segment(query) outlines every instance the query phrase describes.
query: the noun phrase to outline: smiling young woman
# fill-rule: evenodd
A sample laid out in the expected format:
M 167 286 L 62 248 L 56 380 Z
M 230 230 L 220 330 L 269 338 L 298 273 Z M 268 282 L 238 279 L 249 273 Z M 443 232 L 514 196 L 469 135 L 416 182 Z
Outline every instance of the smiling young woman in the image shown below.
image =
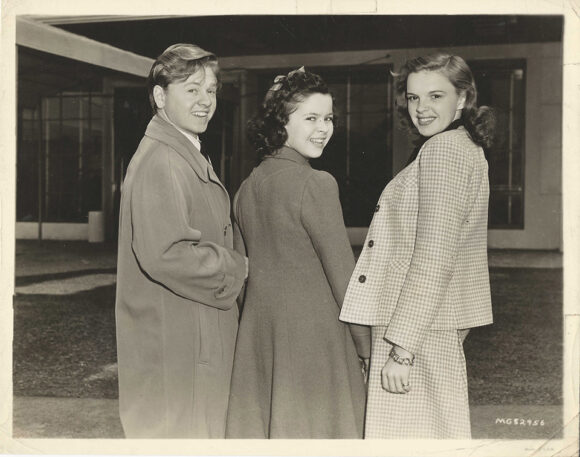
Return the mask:
M 443 131 L 454 121 L 459 119 L 465 103 L 465 92 L 458 93 L 447 77 L 439 72 L 425 70 L 409 74 L 407 81 L 407 105 L 410 118 L 422 137 L 430 137 Z
M 341 314 L 343 321 L 372 326 L 372 351 L 364 438 L 404 439 L 409 438 L 436 438 L 461 439 L 471 437 L 466 368 L 462 344 L 470 328 L 492 323 L 492 315 L 487 257 L 488 168 L 483 149 L 491 143 L 494 123 L 490 110 L 485 107 L 477 108 L 475 83 L 469 67 L 461 57 L 443 53 L 409 60 L 396 75 L 399 111 L 409 129 L 422 137 L 421 146 L 411 157 L 408 165 L 387 186 L 381 196 L 362 251 L 349 284 Z
M 285 145 L 295 150 L 304 157 L 308 159 L 314 159 L 321 156 L 326 145 L 332 136 L 334 130 L 333 119 L 333 104 L 332 97 L 328 94 L 314 93 L 309 96 L 302 102 L 298 104 L 295 110 L 288 117 L 288 121 L 285 127 L 288 135 Z
M 258 114 L 249 125 L 249 137 L 262 161 L 242 184 L 234 200 L 235 248 L 249 257 L 250 268 L 235 354 L 226 435 L 230 438 L 362 438 L 365 401 L 365 391 L 360 359 L 368 359 L 370 352 L 370 333 L 368 328 L 343 324 L 337 319 L 354 260 L 344 224 L 336 181 L 330 174 L 312 169 L 308 161 L 321 155 L 334 130 L 333 102 L 327 87 L 320 77 L 302 69 L 276 78 Z

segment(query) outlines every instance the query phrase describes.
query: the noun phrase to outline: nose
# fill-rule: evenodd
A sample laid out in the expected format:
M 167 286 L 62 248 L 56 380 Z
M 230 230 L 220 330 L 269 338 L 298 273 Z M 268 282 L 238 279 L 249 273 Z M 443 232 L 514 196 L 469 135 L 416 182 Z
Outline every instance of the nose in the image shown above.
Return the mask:
M 202 90 L 201 92 L 200 90 L 199 96 L 197 102 L 199 105 L 206 106 L 206 107 L 211 105 L 211 99 L 208 93 L 207 92 Z
M 321 132 L 326 132 L 330 129 L 329 124 L 331 124 L 331 122 L 325 119 L 320 119 L 317 124 L 318 130 Z
M 421 113 L 427 110 L 428 108 L 428 104 L 426 100 L 422 100 L 420 98 L 417 102 L 416 107 L 416 111 L 420 113 Z

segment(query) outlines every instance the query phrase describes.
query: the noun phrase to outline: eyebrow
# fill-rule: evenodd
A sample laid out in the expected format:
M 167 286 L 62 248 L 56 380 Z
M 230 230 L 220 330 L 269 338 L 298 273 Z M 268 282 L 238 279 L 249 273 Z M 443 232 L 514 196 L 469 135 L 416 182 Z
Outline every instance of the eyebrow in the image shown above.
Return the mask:
M 439 93 L 437 92 L 447 93 L 447 91 L 438 89 L 437 90 L 433 90 L 428 92 L 428 94 Z M 411 94 L 412 95 L 418 95 L 413 92 L 407 91 L 407 95 Z
M 203 82 L 204 81 L 190 81 L 184 83 L 184 86 L 192 86 L 201 87 Z M 218 85 L 217 83 L 213 83 L 209 85 L 211 86 L 209 87 L 216 87 L 216 89 Z

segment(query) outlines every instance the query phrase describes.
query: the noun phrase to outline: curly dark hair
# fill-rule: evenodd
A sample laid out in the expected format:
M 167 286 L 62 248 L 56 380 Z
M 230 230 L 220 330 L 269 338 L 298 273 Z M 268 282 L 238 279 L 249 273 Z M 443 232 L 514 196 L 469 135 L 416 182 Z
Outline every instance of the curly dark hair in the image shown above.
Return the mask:
M 274 83 L 268 91 L 257 113 L 248 123 L 247 133 L 248 139 L 255 149 L 260 161 L 267 155 L 273 155 L 284 145 L 288 137 L 285 127 L 289 120 L 289 115 L 297 109 L 297 105 L 310 95 L 318 93 L 331 95 L 327 85 L 319 75 L 301 69 L 290 72 L 287 76 L 277 76 Z M 332 122 L 335 123 L 335 117 Z
M 477 107 L 477 91 L 473 74 L 464 59 L 458 56 L 440 52 L 432 55 L 410 59 L 403 65 L 398 73 L 394 73 L 396 94 L 396 105 L 400 118 L 402 126 L 412 133 L 418 134 L 409 114 L 407 106 L 407 99 L 406 94 L 408 74 L 424 71 L 438 71 L 447 77 L 458 93 L 464 92 L 466 98 L 465 105 L 462 111 L 461 119 L 466 129 L 475 143 L 485 148 L 491 147 L 494 141 L 496 118 L 494 110 L 486 106 Z

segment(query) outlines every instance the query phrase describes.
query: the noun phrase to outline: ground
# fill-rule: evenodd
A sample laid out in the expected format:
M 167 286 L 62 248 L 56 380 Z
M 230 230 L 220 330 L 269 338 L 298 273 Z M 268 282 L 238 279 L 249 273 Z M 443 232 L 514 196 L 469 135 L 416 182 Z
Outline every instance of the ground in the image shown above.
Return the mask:
M 91 437 L 114 438 L 123 436 L 118 416 L 114 305 L 115 287 L 115 246 L 100 244 L 27 241 L 17 243 L 16 270 L 16 294 L 14 300 L 14 338 L 13 351 L 14 437 Z M 490 271 L 495 324 L 472 330 L 465 343 L 474 438 L 544 438 L 561 435 L 562 418 L 562 268 L 523 268 L 491 267 Z M 500 260 L 492 264 L 504 265 Z

